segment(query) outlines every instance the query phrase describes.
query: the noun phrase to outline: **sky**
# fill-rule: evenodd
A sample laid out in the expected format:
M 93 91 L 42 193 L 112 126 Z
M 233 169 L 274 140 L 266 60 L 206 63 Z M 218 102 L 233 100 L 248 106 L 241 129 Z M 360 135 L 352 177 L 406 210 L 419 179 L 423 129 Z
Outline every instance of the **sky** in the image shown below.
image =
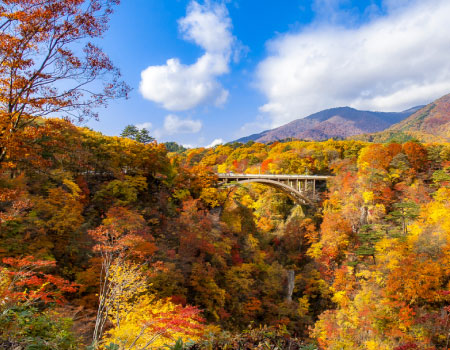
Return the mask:
M 276 127 L 327 108 L 347 106 L 365 110 L 399 111 L 430 102 L 450 92 L 450 1 L 443 0 L 123 0 L 112 15 L 109 29 L 99 43 L 122 73 L 124 79 L 132 89 L 129 98 L 115 101 L 99 112 L 100 121 L 90 120 L 86 125 L 107 135 L 118 135 L 129 123 L 148 130 L 160 142 L 174 141 L 189 147 L 211 146 Z

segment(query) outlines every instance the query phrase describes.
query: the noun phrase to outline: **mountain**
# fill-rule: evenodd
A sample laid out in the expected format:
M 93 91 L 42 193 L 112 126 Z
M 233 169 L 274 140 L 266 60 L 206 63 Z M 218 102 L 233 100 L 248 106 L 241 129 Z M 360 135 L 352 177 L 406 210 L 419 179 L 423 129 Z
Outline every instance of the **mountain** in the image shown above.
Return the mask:
M 377 142 L 387 142 L 392 140 L 401 141 L 405 141 L 411 139 L 416 139 L 423 142 L 450 142 L 450 93 L 423 107 L 405 119 L 381 132 L 365 135 L 356 136 L 355 139 Z
M 294 121 L 274 129 L 251 135 L 237 140 L 237 142 L 245 143 L 249 141 L 253 141 L 265 143 L 288 138 L 294 138 L 308 140 L 326 140 L 332 138 L 344 138 L 365 133 L 372 133 L 384 130 L 396 123 L 397 123 L 413 114 L 423 106 L 412 108 L 402 112 L 382 112 L 362 111 L 348 107 L 343 107 L 328 109 Z

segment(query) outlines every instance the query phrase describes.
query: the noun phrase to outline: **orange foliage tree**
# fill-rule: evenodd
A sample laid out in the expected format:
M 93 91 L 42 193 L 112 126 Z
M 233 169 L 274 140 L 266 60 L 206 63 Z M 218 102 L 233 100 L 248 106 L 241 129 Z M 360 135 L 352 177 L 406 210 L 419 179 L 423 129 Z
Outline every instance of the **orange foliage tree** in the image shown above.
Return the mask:
M 5 160 L 10 149 L 19 145 L 20 132 L 34 121 L 36 117 L 60 114 L 80 120 L 87 116 L 97 117 L 93 109 L 103 105 L 111 99 L 127 95 L 129 89 L 120 79 L 120 73 L 103 51 L 88 39 L 100 37 L 107 27 L 108 19 L 114 5 L 118 4 L 120 0 L 9 0 L 1 3 L 0 10 L 0 82 L 0 162 Z M 85 42 L 84 47 L 78 52 L 73 48 L 81 42 Z M 98 89 L 98 81 L 103 81 L 103 89 Z
M 5 258 L 1 261 L 8 267 L 0 268 L 0 298 L 3 310 L 13 306 L 19 303 L 29 306 L 38 302 L 48 303 L 53 302 L 61 303 L 65 301 L 64 293 L 75 293 L 79 285 L 68 281 L 58 276 L 46 273 L 45 271 L 56 266 L 56 261 L 38 260 L 31 256 L 22 258 Z

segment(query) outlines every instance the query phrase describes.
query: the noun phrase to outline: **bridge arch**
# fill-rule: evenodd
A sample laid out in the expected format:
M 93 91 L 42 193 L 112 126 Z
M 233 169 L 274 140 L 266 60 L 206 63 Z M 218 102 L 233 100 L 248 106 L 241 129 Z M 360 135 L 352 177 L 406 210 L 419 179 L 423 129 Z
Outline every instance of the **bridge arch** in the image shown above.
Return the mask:
M 295 189 L 290 186 L 278 181 L 276 181 L 269 179 L 255 178 L 253 179 L 238 180 L 230 183 L 222 183 L 223 186 L 235 186 L 241 184 L 255 183 L 262 184 L 272 187 L 281 191 L 292 199 L 298 204 L 305 205 L 314 206 L 314 201 L 308 198 L 307 194 L 303 192 L 303 193 Z

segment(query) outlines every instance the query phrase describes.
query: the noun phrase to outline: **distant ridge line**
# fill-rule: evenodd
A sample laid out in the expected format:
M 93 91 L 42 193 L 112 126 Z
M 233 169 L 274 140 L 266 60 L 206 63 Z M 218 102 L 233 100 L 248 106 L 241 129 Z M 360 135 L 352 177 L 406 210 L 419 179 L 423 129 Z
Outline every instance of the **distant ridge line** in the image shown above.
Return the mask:
M 401 122 L 425 106 L 416 106 L 400 112 L 385 112 L 363 111 L 348 107 L 339 107 L 327 109 L 310 115 L 304 118 L 298 119 L 276 128 L 267 130 L 237 139 L 235 142 L 245 143 L 249 141 L 268 143 L 290 138 L 303 140 L 320 141 L 334 138 L 337 139 L 343 139 L 357 135 L 382 131 L 395 124 Z

